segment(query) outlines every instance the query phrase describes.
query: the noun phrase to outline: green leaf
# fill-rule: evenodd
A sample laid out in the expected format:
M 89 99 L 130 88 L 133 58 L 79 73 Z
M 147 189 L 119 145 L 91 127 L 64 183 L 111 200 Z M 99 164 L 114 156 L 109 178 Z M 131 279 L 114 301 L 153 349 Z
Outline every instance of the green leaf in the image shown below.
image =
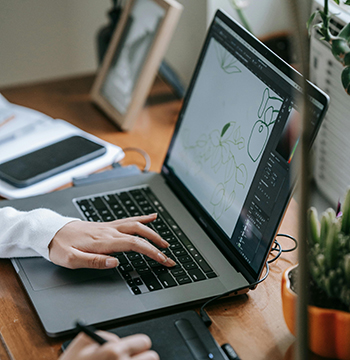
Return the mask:
M 343 3 L 346 5 L 350 5 L 350 0 L 347 0 Z
M 311 26 L 316 16 L 317 14 L 318 16 L 319 11 L 314 11 L 316 12 L 312 13 L 306 24 L 306 26 L 309 32 L 309 36 L 311 33 L 312 26 Z
M 223 136 L 226 132 L 230 126 L 232 124 L 230 122 L 225 125 L 224 126 L 221 133 L 220 137 L 224 137 Z
M 341 75 L 342 84 L 344 88 L 348 95 L 350 95 L 350 66 L 348 66 L 344 68 Z
M 339 4 L 339 0 L 334 0 L 334 1 L 338 6 Z
M 350 23 L 346 24 L 348 25 L 345 25 L 339 33 L 338 36 L 348 41 L 349 43 L 350 39 Z
M 308 212 L 309 222 L 309 237 L 312 244 L 319 243 L 320 239 L 320 235 L 318 218 L 317 211 L 315 207 L 311 207 Z
M 349 287 L 350 285 L 350 254 L 346 254 L 344 257 L 344 270 L 346 281 Z
M 350 188 L 348 188 L 342 207 L 342 219 L 341 230 L 344 234 L 348 235 L 349 234 L 350 226 Z
M 327 213 L 324 212 L 321 217 L 321 221 L 320 238 L 320 247 L 323 248 L 324 248 L 329 228 L 328 217 Z
M 328 233 L 325 246 L 325 255 L 327 266 L 331 269 L 335 267 L 337 262 L 337 257 L 338 239 L 337 224 L 336 220 L 333 220 Z

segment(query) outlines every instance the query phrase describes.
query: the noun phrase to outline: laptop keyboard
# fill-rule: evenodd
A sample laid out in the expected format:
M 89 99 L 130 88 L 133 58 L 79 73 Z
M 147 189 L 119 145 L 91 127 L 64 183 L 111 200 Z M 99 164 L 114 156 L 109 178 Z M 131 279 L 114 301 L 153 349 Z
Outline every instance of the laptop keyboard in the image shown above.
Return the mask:
M 169 243 L 170 247 L 166 249 L 158 249 L 178 264 L 170 269 L 144 255 L 134 252 L 127 252 L 111 254 L 118 259 L 120 264 L 117 269 L 124 278 L 132 293 L 136 295 L 144 293 L 205 280 L 216 277 L 217 275 L 161 204 L 149 187 L 145 187 L 127 191 L 91 196 L 93 197 L 74 199 L 75 203 L 88 221 L 105 222 L 132 216 L 146 215 L 157 212 L 158 216 L 156 220 L 147 225 Z

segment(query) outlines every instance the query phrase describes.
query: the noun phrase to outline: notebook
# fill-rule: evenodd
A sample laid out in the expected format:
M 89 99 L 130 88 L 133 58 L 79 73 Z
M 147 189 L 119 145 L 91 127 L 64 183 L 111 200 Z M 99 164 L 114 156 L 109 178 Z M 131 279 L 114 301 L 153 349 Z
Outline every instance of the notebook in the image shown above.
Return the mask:
M 136 253 L 115 254 L 122 259 L 119 268 L 108 270 L 72 270 L 61 268 L 41 258 L 14 259 L 13 264 L 29 296 L 48 335 L 57 336 L 71 332 L 74 327 L 73 321 L 78 318 L 89 324 L 104 326 L 126 323 L 202 302 L 206 299 L 228 291 L 248 290 L 261 274 L 275 235 L 288 203 L 295 180 L 291 168 L 295 162 L 298 141 L 297 122 L 300 111 L 296 99 L 301 91 L 301 76 L 226 14 L 218 10 L 212 22 L 179 115 L 175 131 L 164 162 L 161 173 L 145 173 L 112 181 L 71 188 L 31 198 L 0 202 L 0 206 L 12 205 L 23 211 L 45 206 L 68 216 L 79 216 L 89 221 L 109 221 L 115 218 L 156 211 L 160 221 L 152 226 L 172 244 L 178 244 L 169 249 L 169 255 L 177 258 L 177 267 L 169 272 L 157 270 L 147 258 L 138 258 Z M 328 104 L 328 97 L 310 83 L 307 90 L 312 113 L 310 120 L 313 129 L 311 141 L 315 137 Z

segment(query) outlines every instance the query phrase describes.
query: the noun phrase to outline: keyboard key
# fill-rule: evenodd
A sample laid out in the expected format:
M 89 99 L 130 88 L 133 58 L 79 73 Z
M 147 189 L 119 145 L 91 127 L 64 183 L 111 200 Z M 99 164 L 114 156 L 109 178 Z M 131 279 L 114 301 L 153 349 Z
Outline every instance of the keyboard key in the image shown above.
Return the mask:
M 194 281 L 198 281 L 205 280 L 206 278 L 204 274 L 203 274 L 201 270 L 197 269 L 193 270 L 188 270 L 188 272 L 191 277 Z
M 170 270 L 173 276 L 177 277 L 182 276 L 186 274 L 185 270 L 184 270 L 180 268 L 181 269 L 174 269 L 174 270 L 172 269 Z
M 186 263 L 183 265 L 186 270 L 197 269 L 198 267 L 196 263 L 192 262 L 190 263 Z
M 136 259 L 132 261 L 132 265 L 137 269 L 138 268 L 144 268 L 146 265 L 146 261 L 142 259 Z
M 115 215 L 117 219 L 127 218 L 125 217 L 127 217 L 127 213 L 122 209 L 119 210 L 114 212 Z
M 132 287 L 131 289 L 135 295 L 141 294 L 141 290 L 136 286 Z
M 109 204 L 111 209 L 115 212 L 116 211 L 121 210 L 123 209 L 121 205 L 118 203 L 112 203 L 114 204 Z M 115 201 L 117 201 L 116 199 Z
M 125 265 L 129 263 L 127 259 L 123 253 L 115 253 L 113 256 L 117 258 L 120 264 L 121 265 Z
M 155 274 L 150 273 L 149 274 L 141 275 L 141 277 L 144 283 L 150 291 L 153 291 L 162 289 L 162 286 L 154 275 Z
M 174 250 L 179 249 L 183 249 L 183 246 L 179 243 L 181 242 L 175 241 L 172 242 L 172 244 L 171 242 L 169 247 L 174 253 Z
M 141 267 L 136 269 L 139 275 L 141 275 L 151 273 L 151 269 L 149 267 L 145 266 L 146 267 Z
M 134 287 L 135 285 L 134 281 L 132 279 L 128 279 L 130 280 L 127 280 L 127 284 L 131 287 Z
M 183 248 L 179 249 L 178 249 L 174 251 L 173 250 L 173 254 L 177 257 L 181 256 L 186 255 L 188 254 L 186 250 Z
M 166 288 L 172 287 L 177 285 L 177 284 L 173 278 L 170 274 L 169 272 L 165 272 L 167 273 L 162 273 L 158 275 L 158 278 L 161 283 L 165 289 Z
M 168 229 L 167 225 L 162 221 L 161 222 L 155 223 L 153 224 L 156 231 L 160 231 L 166 229 Z
M 205 273 L 213 271 L 209 265 L 199 253 L 193 246 L 189 247 L 188 248 L 188 249 L 190 253 L 197 262 L 202 269 Z
M 96 209 L 98 210 L 106 208 L 106 206 L 102 199 L 103 198 L 97 197 L 96 198 L 92 198 L 91 201 L 91 202 Z
M 162 266 L 158 267 L 152 269 L 155 274 L 167 273 L 169 271 L 168 268 L 165 267 L 161 265 Z
M 212 269 L 204 259 L 199 255 L 197 259 L 196 259 L 198 264 L 205 273 L 208 273 L 213 271 Z
M 117 204 L 117 199 L 112 195 L 104 195 L 103 198 L 107 203 L 111 206 L 115 204 Z
M 143 213 L 147 215 L 150 214 L 154 213 L 156 211 L 150 206 L 142 206 L 141 209 L 143 212 Z
M 126 273 L 122 273 L 123 278 L 126 280 L 130 280 L 131 278 L 131 276 L 129 272 L 124 272 Z
M 135 278 L 133 279 L 135 283 L 135 284 L 139 286 L 143 284 L 142 280 L 140 279 L 142 278 Z
M 102 220 L 105 222 L 109 222 L 115 220 L 116 218 L 114 216 L 110 215 L 104 215 L 106 216 L 102 216 Z
M 131 261 L 138 259 L 141 259 L 141 255 L 139 253 L 133 252 L 129 252 L 127 253 L 126 254 L 127 258 Z
M 190 283 L 192 282 L 190 278 L 186 275 L 185 276 L 179 277 L 176 278 L 177 282 L 181 285 L 185 284 Z
M 161 237 L 164 238 L 173 234 L 171 232 L 170 230 L 162 230 L 158 232 Z
M 168 248 L 164 249 L 162 247 L 161 251 L 162 253 L 169 257 L 172 255 L 172 254 Z
M 167 241 L 167 242 L 171 244 L 177 242 L 175 243 L 179 243 L 179 241 L 175 238 L 177 237 L 171 236 L 167 236 L 162 238 Z
M 209 278 L 214 278 L 218 276 L 214 273 L 216 272 L 208 272 L 210 273 L 206 273 L 206 276 Z
M 178 257 L 178 261 L 182 263 L 193 262 L 193 259 L 188 255 L 184 255 L 186 256 L 182 256 Z
M 124 264 L 126 265 L 119 265 L 118 267 L 119 271 L 123 273 L 128 272 L 129 272 L 133 271 L 133 267 L 129 264 Z
M 152 259 L 151 260 L 147 260 L 148 265 L 153 269 L 159 267 L 163 266 L 158 262 Z

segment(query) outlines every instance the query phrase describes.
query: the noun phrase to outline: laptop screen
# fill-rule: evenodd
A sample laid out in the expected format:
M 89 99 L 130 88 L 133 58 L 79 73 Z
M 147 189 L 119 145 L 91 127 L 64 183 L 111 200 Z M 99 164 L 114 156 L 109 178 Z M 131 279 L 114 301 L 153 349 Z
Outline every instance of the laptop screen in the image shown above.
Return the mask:
M 290 77 L 293 72 L 287 65 L 247 32 L 219 11 L 213 21 L 180 114 L 174 136 L 162 171 L 183 195 L 183 199 L 205 227 L 226 251 L 227 255 L 238 259 L 253 278 L 257 278 L 262 270 L 276 231 L 290 197 L 291 187 L 290 169 L 298 142 L 298 106 L 294 100 L 301 87 Z M 327 104 L 327 97 L 312 87 L 310 98 L 313 110 L 313 126 L 316 133 Z

